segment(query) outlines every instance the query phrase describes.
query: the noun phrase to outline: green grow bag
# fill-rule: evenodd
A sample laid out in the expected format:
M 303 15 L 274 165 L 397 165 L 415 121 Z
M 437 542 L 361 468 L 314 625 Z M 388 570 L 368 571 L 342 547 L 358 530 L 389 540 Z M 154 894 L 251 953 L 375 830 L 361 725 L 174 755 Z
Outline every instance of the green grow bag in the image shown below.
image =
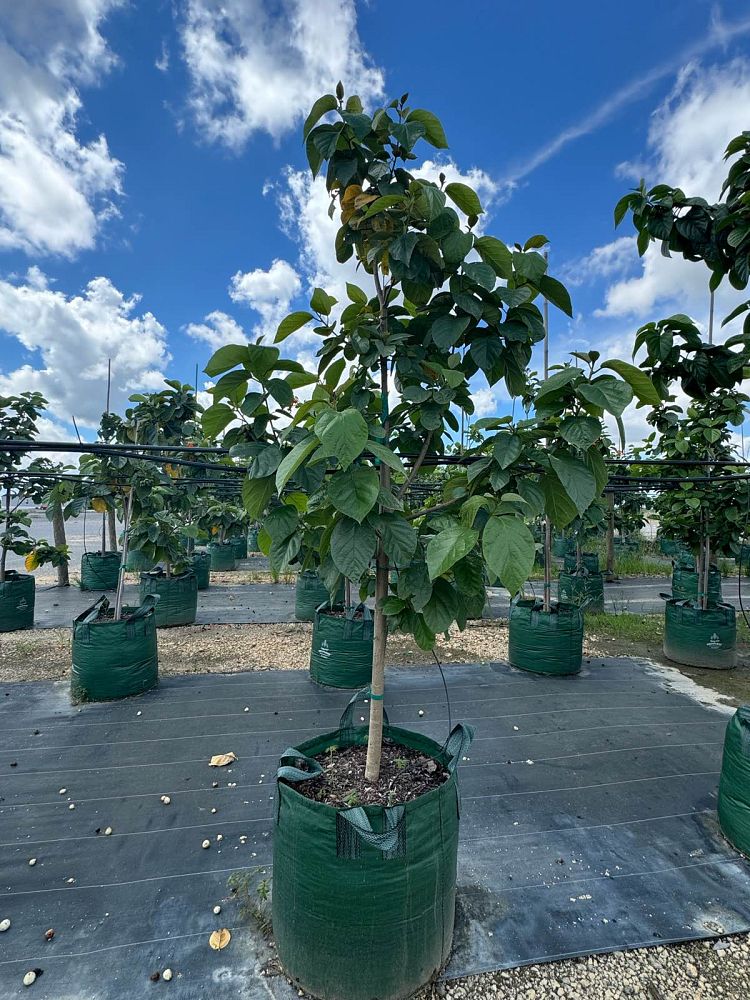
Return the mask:
M 558 537 L 553 539 L 552 544 L 552 556 L 558 558 L 563 558 L 570 553 L 572 547 L 574 547 L 572 540 L 564 537 Z
M 210 575 L 211 557 L 209 553 L 205 551 L 195 551 L 190 558 L 191 569 L 196 576 L 197 582 L 197 588 L 199 591 L 208 589 L 210 585 Z
M 536 673 L 554 675 L 571 675 L 579 672 L 582 664 L 583 616 L 580 608 L 569 604 L 553 604 L 550 613 L 544 613 L 542 600 L 538 599 L 519 600 L 511 609 L 509 627 L 509 661 L 512 666 Z
M 676 564 L 673 569 L 672 578 L 672 597 L 677 600 L 697 600 L 700 588 L 698 574 L 695 570 Z M 721 574 L 716 567 L 711 567 L 709 571 L 708 594 L 709 603 L 720 603 L 722 599 L 722 593 Z
M 121 560 L 120 554 L 116 552 L 98 552 L 87 552 L 82 555 L 80 573 L 80 590 L 85 591 L 109 591 L 117 589 Z
M 581 563 L 588 573 L 594 574 L 599 572 L 599 556 L 595 553 L 582 553 L 581 559 Z M 573 573 L 579 564 L 575 553 L 569 553 L 564 556 L 564 571 L 568 573 Z
M 210 568 L 212 572 L 223 571 L 232 571 L 236 569 L 236 564 L 234 547 L 231 542 L 210 542 L 207 547 L 210 557 Z
M 35 592 L 35 578 L 29 574 L 23 574 L 13 570 L 6 570 L 5 581 L 0 584 L 0 633 L 24 629 L 33 628 L 34 620 Z
M 384 737 L 402 746 L 414 748 L 442 762 L 451 772 L 445 784 L 403 805 L 338 809 L 302 796 L 291 783 L 316 777 L 322 766 L 311 757 L 332 747 L 367 743 L 367 727 L 352 727 L 353 698 L 337 732 L 325 734 L 284 752 L 277 775 L 277 806 L 274 839 L 272 910 L 274 936 L 281 965 L 296 987 L 326 1000 L 397 1000 L 408 997 L 438 974 L 450 956 L 454 923 L 459 822 L 459 802 L 456 767 L 474 735 L 470 727 L 456 726 L 443 748 L 425 736 L 384 724 Z
M 725 737 L 718 800 L 718 816 L 721 830 L 732 845 L 745 855 L 750 857 L 750 706 L 745 705 L 738 709 L 728 724 Z
M 142 604 L 148 595 L 158 595 L 160 599 L 155 611 L 156 626 L 161 628 L 192 624 L 196 618 L 198 593 L 197 578 L 194 572 L 189 571 L 178 576 L 168 577 L 160 571 L 141 574 L 139 596 Z
M 242 535 L 243 536 L 233 536 L 228 540 L 233 547 L 235 559 L 238 560 L 246 559 L 248 554 L 248 544 L 246 536 Z
M 582 610 L 594 613 L 604 613 L 604 600 L 603 577 L 601 573 L 577 573 L 561 572 L 558 579 L 558 598 L 561 603 L 573 604 Z
M 373 633 L 373 623 L 370 609 L 362 604 L 347 611 L 345 615 L 333 616 L 325 611 L 327 601 L 316 610 L 313 628 L 310 662 L 310 676 L 316 683 L 337 688 L 361 688 L 369 683 L 372 671 Z
M 327 588 L 316 572 L 309 569 L 299 574 L 297 578 L 295 592 L 295 618 L 300 621 L 314 621 L 317 610 L 321 605 L 341 605 L 344 601 L 344 587 L 343 580 L 333 600 L 332 600 Z
M 258 532 L 257 528 L 251 528 L 248 533 L 247 546 L 247 550 L 254 553 L 260 551 L 258 541 Z
M 624 537 L 615 535 L 613 541 L 616 549 L 623 549 L 627 551 L 636 551 L 640 546 L 640 540 L 635 537 Z
M 718 603 L 703 610 L 686 601 L 667 599 L 665 610 L 665 623 L 663 649 L 665 656 L 681 664 L 712 669 L 732 669 L 736 664 L 736 613 L 734 607 L 726 604 Z
M 691 551 L 682 541 L 663 538 L 659 538 L 659 545 L 660 551 L 665 555 L 683 561 L 694 562 L 694 557 Z
M 122 620 L 97 620 L 100 610 L 109 609 L 109 602 L 103 597 L 74 620 L 72 646 L 71 693 L 75 701 L 100 701 L 121 698 L 139 694 L 156 686 L 158 682 L 157 636 L 154 608 L 159 596 L 149 595 L 139 608 L 124 607 Z
M 152 570 L 155 565 L 154 561 L 148 558 L 145 554 L 138 550 L 133 549 L 129 549 L 126 558 L 125 567 L 128 572 L 148 572 Z

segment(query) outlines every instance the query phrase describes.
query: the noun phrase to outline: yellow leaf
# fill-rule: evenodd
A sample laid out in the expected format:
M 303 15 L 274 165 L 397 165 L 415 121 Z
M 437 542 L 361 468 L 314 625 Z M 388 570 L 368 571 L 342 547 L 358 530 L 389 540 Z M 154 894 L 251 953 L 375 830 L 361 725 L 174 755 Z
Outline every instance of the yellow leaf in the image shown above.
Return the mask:
M 232 752 L 212 756 L 209 762 L 209 766 L 215 767 L 224 766 L 237 760 L 236 755 Z
M 229 930 L 225 928 L 212 932 L 209 938 L 209 945 L 214 950 L 223 950 L 230 942 L 231 938 L 231 934 Z
M 92 498 L 91 505 L 93 510 L 98 513 L 105 513 L 107 510 L 107 506 L 105 502 L 102 498 Z
M 25 567 L 27 571 L 31 571 L 36 569 L 39 565 L 37 554 L 35 551 L 33 551 L 27 555 L 24 562 Z
M 164 470 L 172 479 L 180 478 L 180 469 L 168 463 L 164 465 Z

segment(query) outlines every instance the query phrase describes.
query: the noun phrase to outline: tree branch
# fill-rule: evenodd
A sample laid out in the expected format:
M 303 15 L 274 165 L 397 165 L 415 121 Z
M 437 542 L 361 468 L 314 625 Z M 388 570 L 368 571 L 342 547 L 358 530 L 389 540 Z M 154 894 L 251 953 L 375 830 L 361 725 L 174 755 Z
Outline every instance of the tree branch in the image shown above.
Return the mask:
M 433 432 L 429 431 L 422 448 L 415 463 L 409 473 L 404 483 L 397 494 L 399 498 L 403 497 L 408 488 L 411 484 L 418 473 L 421 466 L 427 454 L 432 438 Z
M 447 501 L 445 501 L 431 507 L 425 507 L 420 509 L 405 516 L 405 520 L 410 521 L 429 513 L 433 513 L 448 508 L 461 501 L 462 498 L 457 497 Z

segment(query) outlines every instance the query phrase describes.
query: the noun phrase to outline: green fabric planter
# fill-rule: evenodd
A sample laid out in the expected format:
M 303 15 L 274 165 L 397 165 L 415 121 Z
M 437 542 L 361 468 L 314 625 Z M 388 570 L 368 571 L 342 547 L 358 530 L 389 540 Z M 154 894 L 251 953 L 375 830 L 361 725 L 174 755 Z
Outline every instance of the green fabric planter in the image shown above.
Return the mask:
M 581 559 L 581 563 L 588 573 L 594 574 L 599 572 L 599 556 L 595 553 L 582 553 Z M 575 553 L 569 553 L 564 556 L 564 571 L 568 573 L 573 573 L 579 564 Z
M 603 577 L 601 573 L 580 574 L 565 572 L 561 572 L 558 579 L 558 598 L 561 603 L 571 604 L 591 613 L 604 613 L 604 604 Z
M 80 573 L 80 590 L 85 591 L 109 591 L 117 589 L 121 560 L 120 554 L 116 552 L 89 552 L 82 555 Z
M 552 556 L 558 558 L 563 558 L 570 553 L 571 549 L 575 547 L 571 539 L 563 537 L 558 537 L 552 539 Z
M 714 669 L 732 669 L 736 664 L 736 611 L 731 605 L 717 603 L 704 611 L 688 602 L 668 598 L 665 608 L 665 624 L 663 646 L 665 656 L 681 664 Z
M 616 549 L 620 549 L 628 551 L 636 551 L 640 546 L 640 542 L 638 538 L 614 536 L 613 542 Z
M 248 554 L 248 544 L 246 536 L 242 535 L 243 536 L 235 536 L 228 539 L 232 546 L 234 551 L 234 555 L 236 560 L 246 559 Z
M 698 574 L 695 570 L 689 569 L 683 566 L 675 565 L 672 574 L 672 597 L 677 600 L 697 600 L 700 587 L 699 583 Z M 712 567 L 709 571 L 708 598 L 710 603 L 721 603 L 722 597 L 721 574 L 717 568 Z
M 233 543 L 229 542 L 222 543 L 216 542 L 210 542 L 207 547 L 208 552 L 210 556 L 210 570 L 214 572 L 225 571 L 232 571 L 236 569 L 236 561 Z
M 251 528 L 248 533 L 247 546 L 247 551 L 255 553 L 260 551 L 258 541 L 258 532 L 257 528 Z
M 553 604 L 551 612 L 545 613 L 541 599 L 519 600 L 511 609 L 509 625 L 509 661 L 512 666 L 531 672 L 552 675 L 571 675 L 579 672 L 582 664 L 583 616 L 580 608 L 567 604 Z
M 125 567 L 128 572 L 149 572 L 154 568 L 155 563 L 139 550 L 129 549 L 126 558 Z
M 74 620 L 72 645 L 71 693 L 75 701 L 100 701 L 121 698 L 139 694 L 156 686 L 158 682 L 157 640 L 153 598 L 149 596 L 140 609 L 124 607 L 122 620 L 96 621 L 103 598 Z
M 29 574 L 23 574 L 13 570 L 6 570 L 5 581 L 0 584 L 0 633 L 32 628 L 34 624 L 35 590 L 35 578 Z
M 745 705 L 738 709 L 728 724 L 725 738 L 718 798 L 718 816 L 721 830 L 732 845 L 745 855 L 750 857 L 750 706 Z
M 195 573 L 187 572 L 177 576 L 168 577 L 160 572 L 141 574 L 139 596 L 142 604 L 148 595 L 158 595 L 159 601 L 155 609 L 156 626 L 160 628 L 192 624 L 196 618 L 198 586 Z
M 303 797 L 288 781 L 304 780 L 319 773 L 320 765 L 309 758 L 334 746 L 366 743 L 367 727 L 352 728 L 348 709 L 338 731 L 320 736 L 285 752 L 278 772 L 276 824 L 273 839 L 274 853 L 272 911 L 274 935 L 281 966 L 296 986 L 324 1000 L 399 1000 L 410 996 L 442 969 L 450 954 L 453 934 L 459 819 L 459 799 L 455 768 L 471 741 L 471 728 L 456 727 L 444 748 L 420 734 L 384 725 L 384 736 L 402 746 L 415 748 L 448 766 L 452 774 L 444 784 L 401 806 L 340 809 Z
M 317 610 L 322 604 L 335 605 L 341 605 L 344 601 L 344 583 L 342 582 L 332 602 L 328 589 L 315 571 L 308 570 L 298 574 L 295 591 L 295 618 L 300 621 L 314 621 Z
M 210 577 L 211 557 L 209 553 L 205 551 L 195 551 L 191 557 L 190 562 L 191 568 L 197 579 L 197 588 L 199 591 L 208 589 L 210 585 Z
M 336 617 L 326 613 L 324 609 L 316 611 L 313 628 L 310 662 L 310 676 L 316 683 L 337 688 L 361 688 L 369 684 L 372 672 L 373 624 L 371 612 L 365 605 L 348 612 L 346 617 Z M 353 618 L 354 614 L 361 609 L 364 618 Z
M 681 541 L 671 539 L 659 538 L 659 548 L 662 553 L 672 558 L 694 564 L 694 556 L 690 549 Z

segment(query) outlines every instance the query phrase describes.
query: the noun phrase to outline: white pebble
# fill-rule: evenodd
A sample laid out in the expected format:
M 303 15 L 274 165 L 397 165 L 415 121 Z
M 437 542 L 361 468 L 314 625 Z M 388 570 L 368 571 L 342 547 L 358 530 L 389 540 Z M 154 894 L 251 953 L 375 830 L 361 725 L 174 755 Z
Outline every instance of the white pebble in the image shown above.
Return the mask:
M 0 932 L 5 932 L 11 927 L 11 922 L 9 918 L 4 918 L 0 923 Z
M 205 839 L 202 843 L 202 848 L 207 849 L 210 847 L 210 841 Z
M 23 985 L 27 987 L 32 985 L 35 981 L 37 977 L 36 973 L 32 970 L 24 974 L 23 981 Z
M 140 717 L 142 714 L 142 713 L 139 709 L 136 714 Z
M 170 796 L 166 795 L 162 795 L 161 798 L 161 802 L 166 805 L 171 803 L 171 799 Z
M 28 861 L 29 866 L 33 866 L 36 865 L 37 861 L 37 859 L 35 858 L 33 858 Z
M 214 806 L 211 810 L 212 815 L 213 814 L 216 814 L 217 810 Z
M 65 787 L 59 789 L 59 794 L 63 795 L 64 794 L 68 791 L 67 790 Z
M 425 713 L 423 712 L 425 711 L 420 709 L 418 712 L 418 716 L 421 717 L 423 717 Z
M 68 810 L 74 810 L 75 808 L 75 803 L 70 803 L 68 808 L 70 809 Z
M 112 827 L 108 827 L 104 830 L 105 836 L 109 836 L 113 833 Z
M 244 709 L 244 712 L 249 712 L 249 707 L 246 706 Z
M 222 834 L 218 834 L 216 837 L 217 842 L 219 842 L 223 840 L 223 836 Z
M 162 979 L 166 981 L 170 981 L 173 977 L 173 973 L 171 969 L 168 968 L 163 971 L 162 975 Z
M 217 905 L 213 907 L 213 912 L 216 916 L 217 915 L 221 913 L 221 906 Z

